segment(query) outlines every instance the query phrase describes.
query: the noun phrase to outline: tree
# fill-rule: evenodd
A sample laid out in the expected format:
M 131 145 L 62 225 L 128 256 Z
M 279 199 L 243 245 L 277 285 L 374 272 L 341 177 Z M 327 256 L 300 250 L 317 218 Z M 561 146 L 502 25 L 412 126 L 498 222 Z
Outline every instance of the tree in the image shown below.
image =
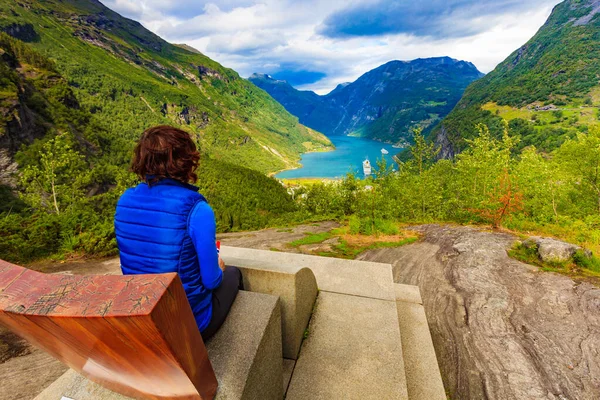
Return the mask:
M 596 126 L 592 126 L 587 133 L 578 133 L 576 138 L 567 140 L 556 152 L 557 160 L 564 165 L 564 168 L 574 175 L 579 187 L 579 191 L 584 198 L 592 199 L 596 212 L 600 214 L 600 128 Z
M 560 212 L 564 205 L 568 204 L 568 194 L 572 186 L 572 176 L 553 158 L 545 157 L 538 153 L 535 147 L 530 147 L 523 151 L 514 171 L 517 183 L 524 195 L 524 210 L 530 218 L 540 222 L 546 222 L 552 220 L 558 222 Z
M 500 228 L 505 219 L 515 212 L 523 209 L 523 195 L 514 184 L 508 169 L 505 169 L 499 180 L 499 185 L 490 192 L 483 208 L 472 210 L 478 215 L 492 223 L 494 229 Z
M 60 134 L 43 144 L 39 153 L 39 163 L 27 165 L 23 170 L 20 181 L 23 188 L 22 199 L 35 209 L 49 211 L 60 215 L 64 208 L 83 196 L 83 189 L 87 176 L 84 172 L 84 164 L 83 156 L 73 149 L 66 134 Z
M 426 140 L 422 133 L 422 128 L 414 128 L 412 132 L 413 134 L 413 145 L 408 148 L 413 158 L 409 164 L 409 170 L 411 169 L 415 170 L 418 175 L 418 194 L 420 201 L 421 218 L 425 218 L 425 198 L 426 194 L 424 188 L 423 175 L 425 171 L 435 160 L 441 148 L 436 148 L 435 144 Z
M 474 140 L 466 140 L 470 147 L 457 157 L 456 167 L 458 174 L 458 180 L 462 186 L 461 195 L 465 202 L 468 209 L 477 209 L 482 201 L 487 201 L 490 191 L 497 186 L 504 171 L 511 169 L 511 153 L 518 142 L 518 138 L 510 136 L 508 130 L 508 125 L 505 121 L 502 139 L 498 140 L 492 137 L 486 125 L 478 125 L 479 134 Z
M 435 161 L 436 157 L 440 150 L 440 148 L 436 148 L 434 142 L 428 142 L 424 137 L 422 133 L 422 128 L 414 128 L 412 132 L 413 136 L 414 145 L 410 146 L 409 150 L 413 158 L 415 166 L 420 176 L 426 167 Z

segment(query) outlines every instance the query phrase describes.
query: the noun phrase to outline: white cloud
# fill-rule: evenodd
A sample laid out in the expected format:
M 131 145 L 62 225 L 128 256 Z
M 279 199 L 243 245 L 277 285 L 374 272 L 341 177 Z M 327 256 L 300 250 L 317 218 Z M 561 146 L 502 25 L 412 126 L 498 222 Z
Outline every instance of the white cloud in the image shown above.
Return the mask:
M 319 31 L 328 17 L 345 9 L 350 2 L 339 0 L 324 0 L 284 1 L 266 0 L 258 2 L 249 0 L 201 1 L 167 0 L 108 0 L 107 6 L 138 21 L 170 42 L 189 44 L 224 65 L 234 69 L 244 77 L 256 72 L 275 74 L 281 70 L 325 73 L 325 77 L 316 82 L 298 86 L 325 94 L 340 83 L 354 80 L 364 73 L 390 60 L 408 60 L 421 57 L 447 56 L 473 62 L 482 72 L 488 72 L 531 37 L 545 21 L 558 0 L 537 0 L 528 7 L 520 5 L 493 16 L 478 17 L 472 14 L 470 21 L 479 33 L 458 37 L 436 39 L 425 36 L 416 36 L 406 33 L 396 33 L 379 36 L 364 36 L 333 38 L 321 35 Z M 355 5 L 366 1 L 352 1 Z

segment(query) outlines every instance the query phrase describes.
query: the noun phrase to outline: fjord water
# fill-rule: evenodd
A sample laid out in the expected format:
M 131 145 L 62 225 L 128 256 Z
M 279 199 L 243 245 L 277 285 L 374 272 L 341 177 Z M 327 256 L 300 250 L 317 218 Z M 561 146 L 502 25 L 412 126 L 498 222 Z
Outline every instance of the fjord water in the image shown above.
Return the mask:
M 335 151 L 307 153 L 302 156 L 301 161 L 302 167 L 297 169 L 284 171 L 275 175 L 276 178 L 283 179 L 310 178 L 340 178 L 351 172 L 355 172 L 361 177 L 363 176 L 362 163 L 367 157 L 375 168 L 376 162 L 384 156 L 389 165 L 395 165 L 391 157 L 400 151 L 388 144 L 364 138 L 344 136 L 329 136 L 330 139 L 336 147 Z M 390 154 L 384 155 L 380 152 L 383 147 Z

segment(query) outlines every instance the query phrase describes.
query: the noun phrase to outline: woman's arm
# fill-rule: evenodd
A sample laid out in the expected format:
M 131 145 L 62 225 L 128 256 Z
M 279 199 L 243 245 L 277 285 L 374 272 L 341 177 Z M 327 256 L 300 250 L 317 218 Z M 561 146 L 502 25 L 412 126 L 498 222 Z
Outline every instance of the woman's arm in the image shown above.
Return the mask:
M 219 265 L 219 259 L 216 246 L 216 225 L 214 213 L 211 207 L 205 201 L 200 201 L 194 207 L 189 218 L 188 231 L 196 250 L 198 257 L 201 277 L 203 285 L 210 290 L 217 288 L 221 284 L 222 278 L 222 271 Z

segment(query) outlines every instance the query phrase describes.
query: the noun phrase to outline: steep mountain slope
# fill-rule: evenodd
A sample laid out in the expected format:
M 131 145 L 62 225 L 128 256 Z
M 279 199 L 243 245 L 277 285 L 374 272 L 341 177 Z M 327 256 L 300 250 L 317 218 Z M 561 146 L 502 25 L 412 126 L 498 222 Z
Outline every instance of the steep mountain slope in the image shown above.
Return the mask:
M 473 64 L 444 57 L 439 58 L 419 59 L 408 62 L 400 61 L 391 61 L 363 75 L 354 82 L 340 85 L 330 93 L 324 96 L 319 96 L 313 92 L 296 90 L 286 82 L 273 79 L 266 75 L 254 74 L 249 80 L 265 90 L 282 104 L 304 124 L 328 135 L 355 135 L 395 143 L 404 143 L 410 136 L 410 128 L 419 126 L 428 131 L 438 121 L 449 113 L 461 96 L 468 84 L 482 76 Z
M 70 128 L 77 139 L 88 152 L 95 152 L 99 149 L 92 143 L 99 133 L 97 127 L 91 126 L 87 132 L 85 124 L 89 121 L 90 114 L 81 108 L 66 80 L 57 72 L 53 63 L 24 43 L 0 31 L 0 213 L 7 211 L 18 211 L 23 209 L 23 202 L 14 196 L 11 191 L 18 181 L 17 176 L 18 166 L 14 156 L 23 144 L 30 144 L 35 140 L 45 137 L 49 132 Z
M 323 148 L 331 144 L 326 137 L 302 125 L 278 103 L 260 89 L 197 52 L 168 44 L 133 21 L 122 18 L 95 1 L 83 0 L 13 1 L 0 0 L 0 69 L 0 258 L 20 262 L 57 254 L 113 255 L 116 250 L 113 220 L 116 201 L 124 189 L 135 184 L 137 180 L 128 170 L 134 145 L 142 130 L 152 125 L 165 123 L 177 125 L 190 132 L 200 145 L 202 153 L 198 184 L 213 206 L 220 231 L 261 228 L 279 219 L 289 221 L 298 208 L 284 187 L 264 174 L 295 164 L 301 151 Z
M 145 29 L 138 23 L 122 17 L 95 0 L 72 0 L 20 1 L 0 0 L 0 29 L 17 38 L 28 42 L 35 48 L 55 61 L 56 69 L 67 81 L 83 107 L 91 111 L 98 122 L 113 135 L 131 140 L 137 137 L 143 129 L 154 124 L 165 123 L 179 125 L 194 134 L 204 152 L 222 160 L 250 167 L 263 172 L 275 171 L 296 164 L 301 152 L 328 145 L 328 139 L 301 125 L 275 101 L 233 71 L 225 68 L 201 54 L 168 43 Z
M 567 137 L 579 131 L 585 131 L 589 125 L 598 123 L 597 108 L 600 104 L 600 85 L 598 79 L 600 75 L 600 0 L 567 0 L 556 6 L 547 21 L 531 40 L 513 53 L 486 76 L 470 85 L 455 108 L 433 132 L 433 136 L 442 149 L 442 156 L 451 157 L 466 146 L 464 140 L 476 135 L 476 123 L 485 123 L 498 135 L 502 128 L 501 117 L 509 120 L 513 133 L 522 135 L 522 146 L 533 144 L 545 150 L 556 148 Z

